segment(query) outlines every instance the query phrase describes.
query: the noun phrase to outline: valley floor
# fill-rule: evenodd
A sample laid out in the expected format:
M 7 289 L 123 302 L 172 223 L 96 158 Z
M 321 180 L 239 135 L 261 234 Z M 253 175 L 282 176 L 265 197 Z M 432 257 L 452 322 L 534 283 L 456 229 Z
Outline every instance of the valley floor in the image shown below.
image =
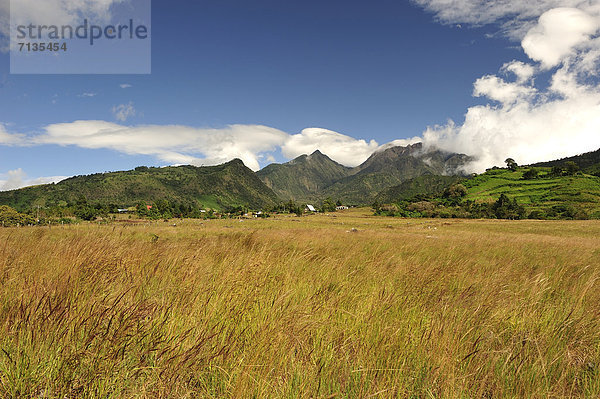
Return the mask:
M 221 397 L 338 398 L 599 397 L 600 389 L 600 223 L 593 221 L 426 220 L 373 217 L 368 210 L 351 210 L 328 215 L 278 216 L 267 219 L 148 222 L 0 229 L 0 398 L 97 398 Z

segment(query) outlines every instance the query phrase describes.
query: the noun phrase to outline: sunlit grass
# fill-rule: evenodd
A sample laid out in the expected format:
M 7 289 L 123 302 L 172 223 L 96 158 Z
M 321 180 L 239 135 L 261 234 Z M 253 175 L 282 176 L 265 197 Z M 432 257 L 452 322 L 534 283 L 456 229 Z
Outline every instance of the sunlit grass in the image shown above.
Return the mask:
M 104 397 L 119 398 L 170 397 L 452 397 L 598 397 L 600 393 L 600 269 L 600 224 L 593 222 L 417 220 L 367 217 L 367 212 L 353 211 L 329 215 L 252 220 L 179 221 L 175 223 L 149 222 L 134 226 L 88 225 L 45 228 L 0 229 L 0 397 Z

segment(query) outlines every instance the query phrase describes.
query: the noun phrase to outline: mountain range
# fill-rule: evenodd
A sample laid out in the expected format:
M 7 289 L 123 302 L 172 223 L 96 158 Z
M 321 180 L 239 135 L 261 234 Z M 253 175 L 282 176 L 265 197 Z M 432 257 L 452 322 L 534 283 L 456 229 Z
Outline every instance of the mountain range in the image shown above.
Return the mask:
M 283 164 L 272 164 L 255 173 L 246 167 L 241 160 L 237 159 L 219 166 L 201 167 L 187 166 L 156 168 L 139 167 L 129 171 L 101 173 L 85 176 L 76 176 L 57 183 L 23 188 L 18 190 L 0 192 L 0 205 L 7 205 L 23 210 L 37 206 L 52 206 L 75 202 L 84 196 L 90 202 L 116 204 L 120 206 L 131 206 L 140 201 L 153 202 L 161 199 L 181 203 L 193 203 L 203 207 L 219 209 L 232 206 L 243 206 L 256 209 L 270 207 L 279 202 L 292 200 L 298 203 L 319 203 L 328 197 L 349 204 L 368 204 L 382 191 L 416 177 L 426 175 L 451 175 L 460 173 L 460 168 L 470 160 L 469 156 L 447 153 L 437 150 L 426 150 L 420 143 L 404 147 L 389 147 L 374 153 L 362 165 L 352 168 L 341 165 L 319 151 L 302 156 Z
M 381 191 L 416 177 L 426 175 L 451 175 L 462 174 L 461 167 L 467 164 L 472 158 L 462 154 L 449 153 L 434 149 L 425 149 L 420 142 L 406 147 L 398 146 L 391 147 L 375 152 L 362 164 L 353 168 L 342 166 L 317 150 L 312 155 L 303 155 L 287 163 L 269 165 L 257 173 L 260 179 L 282 199 L 302 202 L 319 201 L 328 197 L 350 204 L 361 204 L 370 203 Z
M 55 184 L 35 186 L 0 193 L 0 205 L 9 205 L 19 210 L 73 203 L 84 197 L 90 202 L 131 206 L 141 201 L 151 203 L 161 199 L 171 202 L 191 204 L 207 208 L 222 209 L 227 207 L 242 206 L 253 209 L 269 208 L 279 203 L 292 200 L 298 203 L 313 203 L 317 205 L 329 197 L 335 201 L 339 200 L 348 205 L 363 205 L 375 202 L 385 203 L 438 192 L 457 181 L 463 168 L 472 159 L 467 155 L 444 152 L 418 144 L 388 147 L 374 153 L 361 165 L 351 168 L 338 163 L 319 151 L 301 156 L 284 164 L 272 164 L 255 173 L 237 159 L 218 166 L 201 167 L 189 166 L 167 167 L 138 167 L 133 170 L 72 177 Z M 591 153 L 535 165 L 542 167 L 562 165 L 566 162 L 575 162 L 588 175 L 597 174 L 600 169 L 600 150 Z

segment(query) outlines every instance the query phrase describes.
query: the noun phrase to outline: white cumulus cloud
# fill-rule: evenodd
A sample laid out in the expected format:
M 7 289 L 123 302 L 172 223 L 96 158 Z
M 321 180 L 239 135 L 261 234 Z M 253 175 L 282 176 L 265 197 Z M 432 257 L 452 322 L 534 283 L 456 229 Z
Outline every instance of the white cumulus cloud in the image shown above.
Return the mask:
M 523 85 L 516 82 L 507 82 L 496 76 L 490 74 L 479 79 L 475 82 L 473 95 L 477 97 L 487 97 L 492 100 L 497 101 L 503 104 L 511 104 L 521 100 L 529 100 L 536 92 L 535 88 Z
M 580 93 L 576 96 L 534 105 L 522 101 L 514 104 L 495 107 L 490 105 L 471 107 L 467 112 L 464 123 L 460 126 L 450 123 L 445 126 L 429 128 L 423 135 L 426 143 L 446 150 L 476 155 L 479 159 L 470 166 L 470 170 L 479 172 L 493 165 L 502 166 L 505 158 L 511 157 L 523 164 L 549 160 L 577 154 L 600 148 L 600 93 Z
M 590 40 L 591 35 L 597 32 L 600 27 L 600 18 L 575 8 L 566 8 L 562 7 L 550 10 L 541 15 L 537 25 L 530 30 L 522 41 L 522 46 L 525 52 L 532 60 L 539 61 L 544 68 L 550 68 L 559 65 L 567 56 L 572 55 L 576 47 Z
M 501 165 L 508 156 L 524 164 L 570 156 L 600 148 L 600 88 L 598 70 L 600 59 L 600 39 L 595 37 L 600 26 L 600 3 L 596 1 L 553 1 L 549 0 L 492 2 L 473 0 L 458 1 L 448 0 L 416 0 L 418 4 L 435 13 L 438 19 L 445 23 L 466 23 L 474 25 L 497 24 L 507 37 L 521 42 L 524 53 L 531 61 L 510 61 L 499 69 L 500 75 L 485 75 L 474 83 L 473 95 L 489 99 L 489 104 L 467 108 L 464 123 L 459 125 L 450 120 L 445 126 L 430 127 L 422 134 L 426 145 L 475 156 L 477 160 L 469 167 L 471 171 L 480 172 L 493 165 Z M 541 72 L 551 72 L 548 82 L 537 82 L 545 76 Z
M 341 134 L 330 130 L 318 128 L 310 128 L 302 130 L 299 134 L 290 136 L 282 147 L 283 155 L 289 158 L 294 158 L 303 154 L 310 154 L 318 149 L 336 161 L 347 166 L 356 166 L 363 162 L 375 151 L 379 148 L 379 144 L 373 140 L 367 142 L 364 140 L 358 140 L 346 135 Z
M 520 61 L 514 60 L 508 63 L 505 63 L 500 70 L 506 74 L 511 73 L 516 76 L 517 83 L 524 83 L 528 81 L 533 77 L 536 72 L 536 68 L 532 65 Z

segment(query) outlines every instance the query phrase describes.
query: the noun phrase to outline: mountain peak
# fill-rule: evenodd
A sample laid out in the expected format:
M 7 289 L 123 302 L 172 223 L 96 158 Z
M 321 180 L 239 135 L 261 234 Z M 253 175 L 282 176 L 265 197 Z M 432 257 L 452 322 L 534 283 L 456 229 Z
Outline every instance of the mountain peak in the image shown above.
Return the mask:
M 309 155 L 304 154 L 284 164 L 272 164 L 259 171 L 258 175 L 265 184 L 272 189 L 283 199 L 292 199 L 296 201 L 313 201 L 318 198 L 318 194 L 321 190 L 337 181 L 349 176 L 352 170 L 334 161 L 317 149 Z
M 311 154 L 307 156 L 307 159 L 308 161 L 313 160 L 318 160 L 319 162 L 323 162 L 332 161 L 328 156 L 324 154 L 319 150 L 318 149 Z
M 331 160 L 328 156 L 324 154 L 319 150 L 317 148 L 317 150 L 310 154 L 311 155 L 305 154 L 301 155 L 292 160 L 285 164 L 290 165 L 291 165 L 299 163 L 309 162 L 314 159 L 319 160 L 336 162 Z
M 410 144 L 406 146 L 390 146 L 382 148 L 381 150 L 376 152 L 375 154 L 379 153 L 390 152 L 397 154 L 401 154 L 410 153 L 422 150 L 423 148 L 423 143 L 419 142 L 418 143 Z
M 224 164 L 227 165 L 232 165 L 245 166 L 244 162 L 240 159 L 239 158 L 235 158 L 230 161 Z

